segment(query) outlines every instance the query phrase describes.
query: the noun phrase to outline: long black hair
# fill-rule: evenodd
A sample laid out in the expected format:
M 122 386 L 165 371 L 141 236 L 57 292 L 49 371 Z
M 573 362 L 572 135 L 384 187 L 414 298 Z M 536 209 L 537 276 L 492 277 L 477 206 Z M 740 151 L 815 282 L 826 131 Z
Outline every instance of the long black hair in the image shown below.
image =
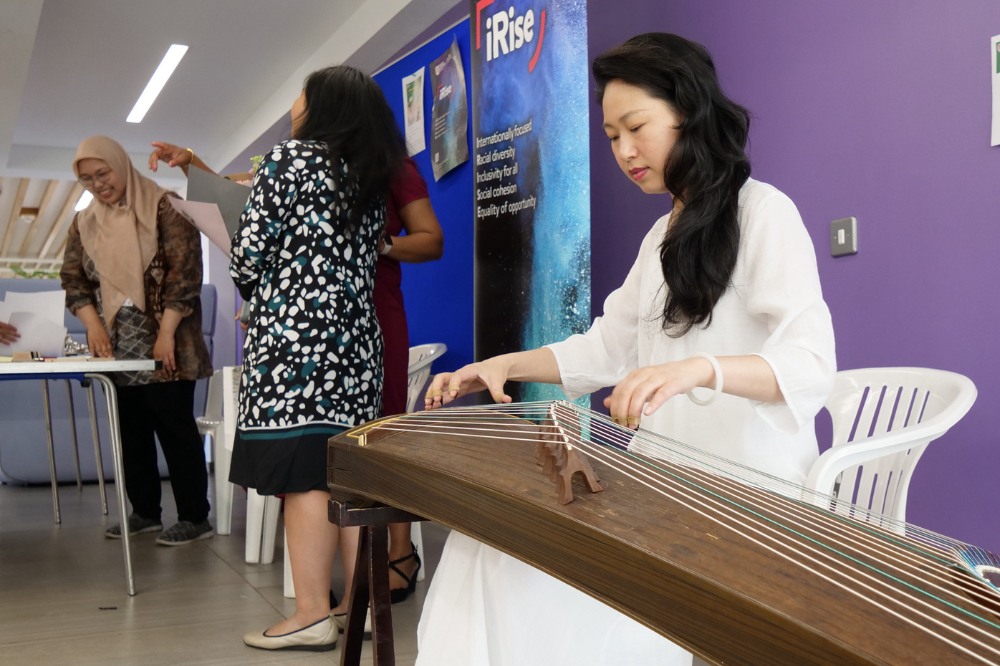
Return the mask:
M 678 338 L 697 325 L 710 325 L 714 307 L 729 286 L 738 256 L 740 233 L 737 217 L 739 191 L 752 172 L 745 152 L 750 122 L 749 111 L 726 97 L 721 88 L 711 56 L 703 46 L 669 33 L 649 33 L 636 36 L 596 58 L 592 67 L 597 86 L 597 101 L 602 103 L 606 85 L 614 79 L 642 89 L 651 96 L 666 101 L 681 118 L 678 139 L 667 158 L 664 175 L 666 189 L 683 204 L 679 215 L 673 220 L 660 247 L 660 259 L 667 290 L 662 315 L 662 328 L 670 335 Z
M 293 131 L 293 138 L 325 142 L 331 159 L 342 158 L 348 166 L 349 174 L 358 190 L 357 201 L 351 212 L 351 225 L 356 224 L 376 200 L 389 192 L 391 181 L 403 164 L 405 149 L 396 121 L 380 87 L 371 77 L 351 66 L 339 65 L 316 70 L 306 78 L 304 85 L 306 108 L 301 124 Z

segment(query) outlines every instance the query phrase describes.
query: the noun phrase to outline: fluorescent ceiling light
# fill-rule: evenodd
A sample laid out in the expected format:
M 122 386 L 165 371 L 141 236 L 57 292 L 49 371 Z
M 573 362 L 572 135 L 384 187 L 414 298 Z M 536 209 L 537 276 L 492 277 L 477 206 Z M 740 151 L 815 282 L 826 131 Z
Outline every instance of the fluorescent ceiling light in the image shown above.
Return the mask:
M 77 203 L 74 210 L 78 212 L 86 208 L 91 202 L 93 198 L 92 194 L 88 191 L 84 191 Z
M 170 47 L 128 116 L 126 120 L 131 123 L 140 123 L 157 97 L 188 49 L 186 45 L 173 44 Z

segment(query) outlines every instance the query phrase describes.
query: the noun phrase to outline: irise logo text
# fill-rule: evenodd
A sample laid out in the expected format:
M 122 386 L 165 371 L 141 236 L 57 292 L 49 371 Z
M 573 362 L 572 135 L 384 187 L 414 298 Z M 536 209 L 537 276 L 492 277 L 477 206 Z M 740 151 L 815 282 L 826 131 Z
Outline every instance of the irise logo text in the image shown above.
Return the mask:
M 487 61 L 516 51 L 534 39 L 535 16 L 533 10 L 528 10 L 523 16 L 516 16 L 513 6 L 506 12 L 499 12 L 487 18 L 486 22 L 487 38 L 486 42 L 487 50 Z
M 487 62 L 515 52 L 536 39 L 536 15 L 532 9 L 528 9 L 524 14 L 518 15 L 514 7 L 510 7 L 505 11 L 501 11 L 486 17 L 485 25 L 486 57 Z M 537 25 L 537 41 L 535 51 L 529 63 L 528 70 L 533 71 L 540 54 L 545 31 L 546 11 L 542 9 Z M 483 10 L 494 2 L 494 0 L 479 0 L 476 7 L 477 49 L 482 48 L 479 42 L 481 37 L 480 22 Z

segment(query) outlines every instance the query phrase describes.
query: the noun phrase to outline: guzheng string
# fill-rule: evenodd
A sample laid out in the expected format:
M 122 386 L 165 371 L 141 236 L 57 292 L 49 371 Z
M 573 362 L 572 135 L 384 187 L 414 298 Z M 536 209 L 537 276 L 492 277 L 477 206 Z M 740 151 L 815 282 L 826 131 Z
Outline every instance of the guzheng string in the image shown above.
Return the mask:
M 993 554 L 928 530 L 873 513 L 653 433 L 623 429 L 600 414 L 563 401 L 465 407 L 451 407 L 379 421 L 372 426 L 381 430 L 417 430 L 482 439 L 487 447 L 513 441 L 538 443 L 540 432 L 557 432 L 567 445 L 616 470 L 769 550 L 792 566 L 807 567 L 812 574 L 930 634 L 986 664 L 1000 661 L 997 617 L 985 609 L 980 614 L 966 609 L 961 593 L 993 607 L 1000 603 L 1000 593 L 991 577 L 1000 571 L 1000 560 Z M 958 591 L 953 584 L 957 565 L 981 583 Z M 965 645 L 972 641 L 989 657 L 970 651 Z
M 854 532 L 839 538 L 828 526 L 838 526 L 837 522 L 830 523 L 826 520 L 810 521 L 810 517 L 825 515 L 811 512 L 796 511 L 798 505 L 779 500 L 776 496 L 730 481 L 724 476 L 715 484 L 715 477 L 703 475 L 694 470 L 683 483 L 699 478 L 704 481 L 701 488 L 726 486 L 725 492 L 710 492 L 726 503 L 741 502 L 738 525 L 729 523 L 728 527 L 797 565 L 808 561 L 813 573 L 912 624 L 919 618 L 948 630 L 941 621 L 931 616 L 935 609 L 921 598 L 910 598 L 902 605 L 890 595 L 882 593 L 878 588 L 884 578 L 906 585 L 907 581 L 896 573 L 905 562 L 899 562 L 899 552 L 877 553 L 882 543 L 876 540 L 866 540 L 864 531 L 873 532 L 872 528 L 861 526 L 861 530 L 841 519 L 840 524 Z M 949 594 L 944 585 L 946 579 L 942 577 L 939 585 L 924 583 L 922 587 L 914 587 L 914 591 L 926 595 L 930 595 L 960 615 L 968 613 L 964 609 L 942 597 Z M 779 551 L 791 543 L 781 535 L 785 532 L 791 532 L 797 537 L 805 539 L 805 543 L 791 550 L 791 556 Z M 854 585 L 846 585 L 835 578 L 844 576 L 843 559 L 860 566 L 854 570 L 848 569 L 847 582 Z M 992 635 L 976 624 L 962 621 L 966 629 L 971 634 L 980 633 L 988 638 Z M 760 519 L 756 533 L 742 529 L 747 522 L 748 513 Z M 892 562 L 896 571 L 887 569 L 882 565 L 874 567 L 866 561 L 871 557 L 879 557 L 878 562 Z M 898 606 L 895 610 L 876 601 L 880 597 Z M 768 478 L 762 486 L 772 486 L 783 483 L 779 480 Z M 960 648 L 945 635 L 934 633 L 937 638 Z M 712 503 L 694 495 L 695 501 L 707 505 Z M 990 618 L 986 618 L 987 626 L 997 627 Z M 675 452 L 662 449 L 661 454 L 668 453 L 667 458 Z M 764 508 L 770 509 L 775 515 L 767 516 Z M 889 542 L 901 543 L 900 539 L 889 538 Z M 945 565 L 952 566 L 951 560 L 941 560 Z M 820 568 L 826 569 L 827 575 L 817 572 Z M 688 508 L 698 510 L 696 505 L 687 504 Z M 922 565 L 926 564 L 918 559 L 913 564 Z M 835 556 L 825 559 L 828 551 Z M 902 550 L 902 555 L 906 556 L 911 554 Z M 924 625 L 923 630 L 934 631 Z M 676 488 L 672 494 L 676 501 Z M 962 636 L 968 638 L 969 634 L 963 632 Z M 751 476 L 754 470 L 746 470 Z M 864 554 L 857 558 L 854 553 Z M 610 459 L 604 462 L 614 464 Z M 592 454 L 600 454 L 595 449 Z M 951 613 L 947 618 L 954 619 Z

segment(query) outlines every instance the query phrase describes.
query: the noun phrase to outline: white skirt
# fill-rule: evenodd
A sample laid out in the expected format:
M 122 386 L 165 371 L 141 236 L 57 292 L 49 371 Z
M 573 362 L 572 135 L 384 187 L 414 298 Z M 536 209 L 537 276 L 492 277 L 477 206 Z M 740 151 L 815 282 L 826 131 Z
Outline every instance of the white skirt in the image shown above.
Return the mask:
M 544 666 L 600 664 L 647 666 L 692 666 L 691 654 L 636 621 L 549 575 L 516 559 L 453 530 L 445 545 L 441 561 L 435 571 L 418 625 L 418 647 L 417 666 Z

